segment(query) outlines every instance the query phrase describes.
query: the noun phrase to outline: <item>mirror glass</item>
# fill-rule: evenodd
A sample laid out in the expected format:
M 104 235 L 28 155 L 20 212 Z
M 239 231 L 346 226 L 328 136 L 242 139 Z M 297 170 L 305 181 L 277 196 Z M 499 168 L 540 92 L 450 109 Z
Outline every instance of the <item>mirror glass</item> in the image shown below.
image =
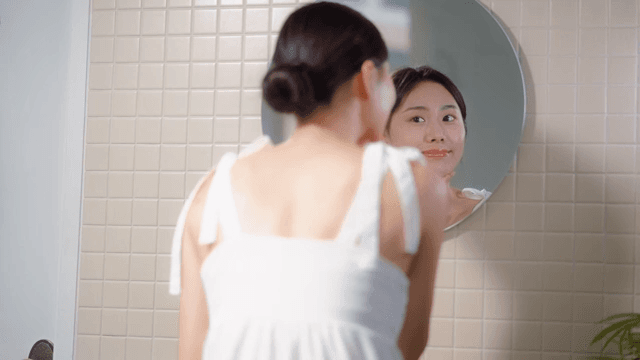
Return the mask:
M 465 193 L 473 198 L 482 199 L 472 203 L 464 215 L 451 222 L 447 228 L 452 228 L 473 212 L 493 193 L 509 170 L 521 138 L 524 125 L 526 100 L 524 78 L 516 52 L 502 26 L 483 5 L 474 0 L 338 0 L 338 2 L 356 9 L 368 18 L 379 28 L 388 47 L 391 72 L 403 67 L 429 66 L 449 77 L 462 93 L 466 107 L 466 123 L 467 131 L 463 154 L 449 185 L 457 189 L 468 189 L 485 190 L 484 195 Z M 295 116 L 276 112 L 263 101 L 262 108 L 262 130 L 276 144 L 285 141 L 292 133 L 296 124 Z

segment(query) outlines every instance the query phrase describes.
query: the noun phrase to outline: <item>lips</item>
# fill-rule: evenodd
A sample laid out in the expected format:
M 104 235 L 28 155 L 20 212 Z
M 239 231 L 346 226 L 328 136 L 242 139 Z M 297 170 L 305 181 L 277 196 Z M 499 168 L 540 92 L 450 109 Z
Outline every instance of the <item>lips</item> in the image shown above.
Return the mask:
M 423 152 L 423 153 L 426 157 L 433 158 L 441 158 L 446 156 L 450 151 L 449 151 L 445 149 L 432 149 L 428 150 Z

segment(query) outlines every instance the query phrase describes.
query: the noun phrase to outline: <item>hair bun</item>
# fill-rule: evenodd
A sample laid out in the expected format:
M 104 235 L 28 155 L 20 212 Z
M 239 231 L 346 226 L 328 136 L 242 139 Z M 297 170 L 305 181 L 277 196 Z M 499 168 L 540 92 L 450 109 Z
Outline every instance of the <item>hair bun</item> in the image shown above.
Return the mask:
M 299 116 L 303 117 L 316 107 L 312 81 L 303 65 L 294 66 L 282 65 L 278 65 L 267 72 L 263 82 L 263 95 L 268 104 L 276 111 L 284 113 L 295 113 Z

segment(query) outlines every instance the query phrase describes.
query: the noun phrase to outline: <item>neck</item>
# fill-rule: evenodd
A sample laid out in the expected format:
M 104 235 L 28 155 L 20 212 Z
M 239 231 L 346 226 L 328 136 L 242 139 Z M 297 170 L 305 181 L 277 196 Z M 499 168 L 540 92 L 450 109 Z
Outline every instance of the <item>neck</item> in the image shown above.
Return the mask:
M 353 144 L 361 146 L 366 142 L 379 140 L 372 129 L 367 129 L 363 123 L 361 107 L 356 101 L 353 100 L 349 101 L 333 101 L 331 105 L 325 108 L 318 108 L 314 113 L 304 120 L 304 124 L 297 126 L 289 140 L 295 142 L 302 139 L 306 139 L 311 137 L 316 138 L 320 137 L 324 140 Z

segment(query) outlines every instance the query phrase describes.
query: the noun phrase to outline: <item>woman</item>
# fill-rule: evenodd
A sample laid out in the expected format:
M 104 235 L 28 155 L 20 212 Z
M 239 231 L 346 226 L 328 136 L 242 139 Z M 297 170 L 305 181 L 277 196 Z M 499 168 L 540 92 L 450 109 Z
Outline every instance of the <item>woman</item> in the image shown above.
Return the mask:
M 391 115 L 385 129 L 385 141 L 394 146 L 409 146 L 417 148 L 423 153 L 430 167 L 449 182 L 455 173 L 454 170 L 462 158 L 467 131 L 466 126 L 466 107 L 462 94 L 453 82 L 444 74 L 428 66 L 416 68 L 404 68 L 394 72 L 393 79 L 396 89 L 396 101 L 391 111 Z M 491 192 L 471 188 L 457 189 L 450 186 L 447 195 L 449 205 L 447 213 L 446 231 L 459 223 L 487 200 Z
M 374 25 L 357 12 L 339 4 L 320 2 L 303 6 L 291 14 L 281 29 L 272 63 L 263 81 L 263 97 L 277 111 L 296 114 L 298 124 L 291 138 L 276 147 L 264 136 L 238 157 L 234 153 L 225 153 L 214 172 L 204 177 L 190 195 L 178 219 L 172 253 L 171 294 L 180 294 L 179 359 L 382 359 L 418 359 L 426 344 L 438 256 L 443 235 L 444 217 L 439 211 L 447 185 L 419 161 L 423 156 L 415 149 L 395 149 L 379 141 L 396 95 L 388 69 L 386 46 Z

